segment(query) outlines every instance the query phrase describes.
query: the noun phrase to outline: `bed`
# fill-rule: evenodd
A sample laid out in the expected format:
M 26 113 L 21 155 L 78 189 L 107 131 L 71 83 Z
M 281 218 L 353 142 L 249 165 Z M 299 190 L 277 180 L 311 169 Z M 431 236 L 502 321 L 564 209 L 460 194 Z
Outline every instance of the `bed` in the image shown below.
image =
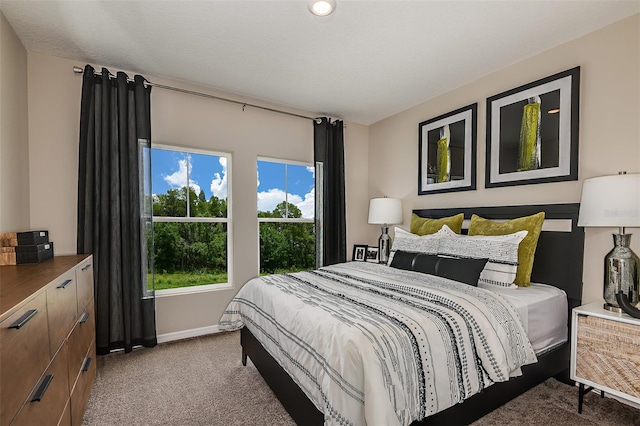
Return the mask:
M 419 363 L 420 369 L 416 376 L 391 371 L 399 364 L 412 365 L 411 343 L 415 354 L 420 340 L 429 336 L 414 332 L 408 333 L 415 341 L 404 344 L 389 338 L 368 337 L 376 344 L 376 351 L 370 351 L 363 346 L 358 349 L 363 354 L 354 368 L 354 355 L 341 348 L 359 345 L 350 340 L 341 344 L 338 337 L 345 333 L 337 329 L 324 332 L 335 346 L 330 352 L 341 359 L 321 368 L 324 375 L 328 370 L 332 385 L 345 395 L 344 399 L 363 400 L 363 416 L 369 424 L 387 424 L 385 391 L 394 407 L 402 406 L 402 414 L 396 413 L 400 424 L 468 424 L 552 376 L 568 382 L 569 354 L 569 312 L 581 301 L 584 231 L 576 226 L 579 206 L 575 204 L 414 210 L 417 216 L 431 218 L 447 217 L 462 212 L 467 220 L 474 213 L 491 220 L 516 218 L 544 211 L 546 218 L 538 243 L 531 282 L 544 284 L 524 289 L 519 295 L 535 303 L 521 303 L 516 299 L 504 304 L 498 302 L 509 295 L 499 297 L 468 286 L 429 276 L 429 299 L 448 300 L 449 296 L 440 297 L 442 290 L 463 297 L 452 305 L 464 305 L 463 311 L 494 309 L 498 318 L 514 317 L 496 325 L 474 325 L 483 331 L 479 344 L 460 341 L 455 347 L 469 345 L 479 361 L 470 361 L 463 350 L 461 359 L 451 362 L 451 351 L 430 350 L 420 362 L 428 358 L 435 364 Z M 326 384 L 326 377 L 309 367 L 302 366 L 298 358 L 279 348 L 287 342 L 267 337 L 276 334 L 265 332 L 262 325 L 240 314 L 237 301 L 231 303 L 220 324 L 228 329 L 241 327 L 243 365 L 248 356 L 297 424 L 324 424 L 325 416 L 316 406 L 323 406 L 329 424 L 358 424 L 364 420 L 352 421 L 351 408 L 339 398 L 328 403 L 324 394 L 315 394 L 308 388 Z M 360 324 L 360 296 L 351 297 L 365 285 L 368 293 L 378 293 L 397 304 L 396 290 L 404 291 L 401 304 L 418 303 L 425 293 L 420 286 L 414 286 L 412 272 L 400 271 L 398 285 L 377 277 L 392 274 L 390 267 L 352 262 L 307 273 L 303 276 L 269 277 L 271 286 L 278 287 L 283 299 L 299 290 L 290 284 L 297 279 L 305 280 L 303 303 L 292 308 L 274 307 L 277 312 L 291 312 L 291 322 L 277 332 L 305 350 L 303 358 L 311 356 L 327 364 L 325 354 L 317 355 L 316 348 L 307 349 L 307 342 L 300 343 L 296 326 L 304 322 L 302 304 L 316 307 L 318 292 L 330 293 L 333 299 L 343 298 L 357 300 L 356 307 L 346 311 L 326 305 L 320 312 L 328 318 L 341 317 L 344 323 L 354 319 L 352 326 L 371 334 L 369 323 L 381 321 L 366 319 Z M 530 327 L 536 318 L 545 318 L 545 312 L 553 303 L 565 309 L 557 320 L 549 320 L 543 328 L 556 329 L 556 334 L 535 337 L 536 326 Z M 447 364 L 437 364 L 439 356 L 450 360 L 449 373 L 454 377 L 450 397 L 443 392 L 442 374 L 436 384 L 428 368 L 443 370 Z M 258 293 L 249 302 L 253 310 L 265 311 L 273 303 Z M 374 371 L 369 364 L 382 365 L 382 372 L 368 376 L 362 389 L 353 386 L 365 371 Z M 501 350 L 484 349 L 485 340 L 496 341 Z M 441 315 L 439 307 L 419 308 Z M 446 327 L 456 329 L 465 326 L 465 320 Z M 549 290 L 556 290 L 556 300 L 549 299 Z M 389 365 L 378 362 L 380 358 L 390 358 Z M 383 309 L 375 299 L 372 303 L 374 309 Z M 439 389 L 435 398 L 428 395 L 434 388 Z M 362 370 L 351 380 L 351 370 Z M 347 287 L 332 287 L 334 280 Z M 496 329 L 495 335 L 487 332 L 492 326 Z M 437 330 L 429 339 L 439 339 Z M 438 343 L 435 348 L 446 347 L 447 343 Z M 411 316 L 406 311 L 394 316 Z M 487 300 L 481 307 L 476 299 Z M 507 338 L 519 343 L 505 344 Z M 557 293 L 563 293 L 562 300 L 557 300 Z M 419 405 L 422 415 L 415 417 Z M 394 293 L 385 293 L 390 285 Z M 475 365 L 481 369 L 466 371 Z M 495 357 L 500 359 L 493 370 Z M 461 396 L 465 402 L 456 403 Z M 281 359 L 279 364 L 272 354 Z M 388 327 L 386 323 L 375 327 Z M 522 339 L 523 333 L 531 337 Z

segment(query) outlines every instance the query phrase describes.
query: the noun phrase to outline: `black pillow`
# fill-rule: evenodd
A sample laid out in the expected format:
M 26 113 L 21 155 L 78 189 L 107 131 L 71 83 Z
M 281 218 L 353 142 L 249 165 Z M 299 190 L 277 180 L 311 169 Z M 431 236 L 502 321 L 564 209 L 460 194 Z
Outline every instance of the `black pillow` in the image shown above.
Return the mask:
M 432 275 L 436 273 L 436 265 L 438 261 L 438 256 L 421 253 L 418 253 L 415 257 L 413 261 L 413 271 L 429 274 L 433 274 Z
M 479 259 L 439 257 L 435 266 L 435 275 L 471 285 L 476 287 L 480 275 L 488 260 L 489 259 Z
M 471 285 L 476 287 L 480 275 L 488 260 L 484 259 L 454 258 L 407 251 L 397 250 L 394 255 L 390 266 L 395 268 L 435 275 Z
M 412 270 L 413 261 L 416 255 L 420 253 L 397 250 L 394 255 L 390 266 L 399 269 L 408 270 Z

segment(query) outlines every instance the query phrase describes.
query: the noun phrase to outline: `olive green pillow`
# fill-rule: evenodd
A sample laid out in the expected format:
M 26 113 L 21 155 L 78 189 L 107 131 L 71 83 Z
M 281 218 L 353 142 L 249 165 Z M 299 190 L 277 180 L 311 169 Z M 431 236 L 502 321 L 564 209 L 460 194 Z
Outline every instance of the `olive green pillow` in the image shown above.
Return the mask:
M 464 214 L 462 213 L 449 217 L 434 219 L 420 217 L 413 213 L 411 219 L 410 228 L 410 232 L 421 236 L 424 235 L 433 234 L 439 231 L 445 224 L 457 234 L 461 234 L 462 223 L 464 219 Z
M 518 266 L 516 276 L 514 283 L 519 286 L 525 287 L 530 285 L 530 279 L 534 261 L 534 257 L 539 237 L 545 217 L 545 212 L 540 212 L 534 215 L 518 218 L 503 222 L 497 222 L 480 217 L 474 214 L 471 219 L 468 231 L 468 235 L 502 235 L 511 234 L 518 231 L 527 230 L 528 234 L 520 243 L 518 247 Z

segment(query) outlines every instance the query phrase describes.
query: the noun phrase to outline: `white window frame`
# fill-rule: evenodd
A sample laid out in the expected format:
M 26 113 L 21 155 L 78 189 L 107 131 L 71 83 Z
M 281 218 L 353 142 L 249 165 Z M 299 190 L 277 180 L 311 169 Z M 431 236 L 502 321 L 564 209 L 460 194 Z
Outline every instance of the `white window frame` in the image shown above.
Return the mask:
M 260 223 L 272 222 L 291 223 L 315 223 L 315 210 L 314 213 L 314 218 L 265 218 L 257 217 L 258 221 L 257 246 L 258 252 L 258 274 L 261 270 L 260 257 Z M 310 167 L 314 167 L 314 163 L 308 163 L 300 161 L 281 159 L 270 157 L 257 157 L 256 164 L 256 171 L 259 161 L 276 163 L 280 164 Z M 288 213 L 288 172 L 285 166 L 285 200 L 287 204 L 285 204 Z M 258 212 L 257 205 L 258 205 L 257 190 L 256 192 L 256 217 Z M 314 174 L 314 187 L 316 177 Z
M 232 195 L 232 170 L 232 154 L 227 152 L 213 151 L 175 145 L 169 145 L 151 142 L 151 150 L 158 149 L 190 154 L 198 154 L 212 156 L 223 157 L 227 158 L 227 218 L 187 217 L 176 217 L 152 216 L 152 224 L 158 222 L 191 223 L 195 222 L 216 223 L 227 223 L 227 283 L 207 284 L 170 289 L 155 290 L 155 294 L 156 298 L 169 296 L 225 290 L 233 288 L 233 264 L 232 205 L 231 199 Z M 190 205 L 188 197 L 189 192 L 187 190 L 187 216 L 189 212 Z M 151 167 L 151 175 L 153 179 L 153 163 L 150 157 Z M 187 166 L 187 186 L 189 182 L 189 169 Z

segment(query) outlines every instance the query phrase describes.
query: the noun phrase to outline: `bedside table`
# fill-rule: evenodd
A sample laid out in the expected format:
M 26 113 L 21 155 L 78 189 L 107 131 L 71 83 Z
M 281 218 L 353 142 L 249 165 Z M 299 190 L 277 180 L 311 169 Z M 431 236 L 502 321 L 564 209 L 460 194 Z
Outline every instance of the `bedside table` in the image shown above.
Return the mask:
M 571 379 L 579 383 L 579 397 L 578 412 L 581 413 L 584 394 L 593 388 L 600 390 L 602 397 L 605 392 L 640 405 L 640 319 L 636 319 L 625 314 L 614 313 L 604 309 L 602 301 L 574 308 L 572 314 L 571 349 L 571 362 L 570 371 Z M 585 385 L 589 387 L 585 391 Z

